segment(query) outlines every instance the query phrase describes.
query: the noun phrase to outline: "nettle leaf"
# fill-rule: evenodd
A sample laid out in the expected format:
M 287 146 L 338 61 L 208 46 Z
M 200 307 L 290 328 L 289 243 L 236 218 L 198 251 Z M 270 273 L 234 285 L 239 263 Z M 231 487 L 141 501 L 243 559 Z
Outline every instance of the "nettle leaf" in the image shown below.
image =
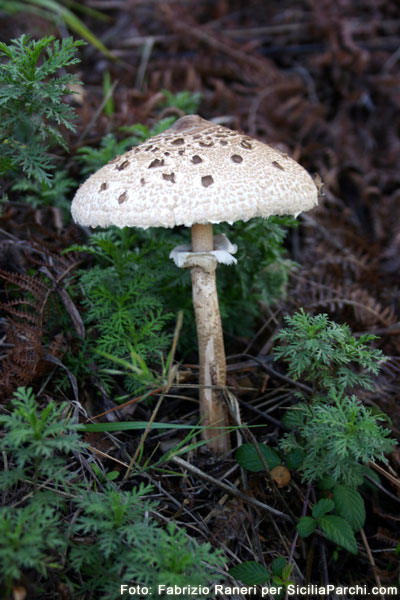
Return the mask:
M 318 519 L 318 524 L 329 540 L 341 546 L 353 554 L 358 554 L 357 544 L 351 527 L 348 522 L 341 517 L 334 515 L 326 515 Z
M 246 443 L 240 446 L 236 454 L 236 459 L 241 466 L 247 470 L 253 472 L 260 472 L 265 470 L 263 463 L 258 453 L 255 445 L 251 443 Z M 268 446 L 259 443 L 258 447 L 266 462 L 268 467 L 270 470 L 281 464 L 281 459 L 276 451 Z
M 333 497 L 336 511 L 338 515 L 348 521 L 354 531 L 357 531 L 363 527 L 365 523 L 366 516 L 364 500 L 358 491 L 348 486 L 342 485 L 336 485 L 333 490 Z
M 281 577 L 284 582 L 288 580 L 293 570 L 293 566 L 295 565 L 287 564 L 282 570 Z
M 300 518 L 299 522 L 297 523 L 296 528 L 300 537 L 305 538 L 312 534 L 316 527 L 316 520 L 312 517 L 306 516 Z
M 271 576 L 269 571 L 262 565 L 254 561 L 248 561 L 235 566 L 229 569 L 229 574 L 238 580 L 248 585 L 260 585 L 269 581 Z
M 317 519 L 322 516 L 329 512 L 333 509 L 335 505 L 333 501 L 327 498 L 326 498 L 319 500 L 314 506 L 312 510 L 312 514 L 315 519 Z
M 272 562 L 271 566 L 271 570 L 273 575 L 276 576 L 281 576 L 282 574 L 283 569 L 286 567 L 287 563 L 286 559 L 283 557 L 278 557 Z

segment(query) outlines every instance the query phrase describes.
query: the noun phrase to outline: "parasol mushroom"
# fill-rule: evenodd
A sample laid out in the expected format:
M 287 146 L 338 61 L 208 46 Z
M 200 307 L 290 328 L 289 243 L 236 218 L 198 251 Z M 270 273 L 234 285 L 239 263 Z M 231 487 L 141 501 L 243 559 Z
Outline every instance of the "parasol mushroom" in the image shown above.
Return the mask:
M 144 228 L 184 226 L 191 227 L 191 246 L 181 246 L 173 250 L 170 256 L 179 267 L 190 268 L 199 350 L 200 414 L 205 428 L 203 434 L 211 450 L 222 453 L 230 448 L 228 431 L 217 429 L 229 426 L 229 413 L 221 391 L 226 384 L 225 352 L 216 286 L 216 267 L 218 262 L 229 264 L 237 262 L 233 255 L 237 248 L 223 235 L 213 237 L 213 224 L 276 215 L 296 215 L 317 205 L 318 190 L 308 172 L 287 155 L 272 147 L 241 133 L 205 120 L 197 115 L 190 115 L 177 120 L 169 129 L 114 159 L 91 176 L 77 191 L 71 209 L 74 220 L 85 226 L 132 226 Z

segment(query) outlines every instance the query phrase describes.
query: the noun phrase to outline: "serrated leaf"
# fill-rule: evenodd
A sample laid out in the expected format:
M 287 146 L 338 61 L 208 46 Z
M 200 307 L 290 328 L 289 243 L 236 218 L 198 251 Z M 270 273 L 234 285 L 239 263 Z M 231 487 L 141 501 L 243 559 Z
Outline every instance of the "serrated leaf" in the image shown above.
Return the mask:
M 238 580 L 248 585 L 260 585 L 269 581 L 271 576 L 269 571 L 262 565 L 254 561 L 248 561 L 235 566 L 229 569 L 229 574 Z
M 283 568 L 281 576 L 284 581 L 287 581 L 291 574 L 293 569 L 293 565 L 292 564 L 288 564 Z
M 282 575 L 282 571 L 285 567 L 287 563 L 286 559 L 283 557 L 278 557 L 272 562 L 271 567 L 272 574 L 275 576 L 280 576 Z
M 312 512 L 313 518 L 317 519 L 322 516 L 331 511 L 332 511 L 335 505 L 333 501 L 332 500 L 327 498 L 324 498 L 320 500 L 313 506 Z
M 357 546 L 353 531 L 348 522 L 341 517 L 334 515 L 327 515 L 318 519 L 318 524 L 329 540 L 341 546 L 353 554 L 357 554 L 358 552 Z
M 236 459 L 240 465 L 247 470 L 253 472 L 260 472 L 266 470 L 254 444 L 250 443 L 246 443 L 240 446 L 236 454 Z M 265 445 L 259 443 L 258 447 L 266 462 L 270 470 L 281 464 L 281 459 L 275 450 Z
M 303 450 L 299 448 L 296 448 L 288 453 L 286 457 L 286 466 L 290 469 L 296 470 L 300 468 L 304 460 L 305 454 Z
M 333 497 L 336 511 L 340 517 L 344 518 L 352 527 L 353 531 L 357 531 L 363 527 L 365 523 L 366 516 L 364 500 L 358 491 L 346 485 L 337 485 L 333 490 Z
M 300 537 L 305 538 L 312 534 L 314 531 L 316 527 L 316 523 L 315 519 L 309 516 L 304 516 L 306 517 L 301 517 L 299 521 L 296 526 L 296 528 Z

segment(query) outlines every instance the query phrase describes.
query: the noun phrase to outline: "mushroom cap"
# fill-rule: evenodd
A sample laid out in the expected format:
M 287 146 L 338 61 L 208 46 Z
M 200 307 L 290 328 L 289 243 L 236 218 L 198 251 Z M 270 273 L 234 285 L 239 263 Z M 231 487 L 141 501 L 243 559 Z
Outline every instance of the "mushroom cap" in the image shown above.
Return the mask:
M 167 130 L 112 160 L 87 179 L 79 188 L 72 203 L 71 209 L 74 220 L 85 226 L 134 226 L 143 228 L 227 222 L 246 221 L 254 217 L 289 214 L 296 215 L 317 205 L 318 189 L 307 171 L 287 155 L 272 147 L 241 133 L 207 121 L 196 115 L 180 118 Z

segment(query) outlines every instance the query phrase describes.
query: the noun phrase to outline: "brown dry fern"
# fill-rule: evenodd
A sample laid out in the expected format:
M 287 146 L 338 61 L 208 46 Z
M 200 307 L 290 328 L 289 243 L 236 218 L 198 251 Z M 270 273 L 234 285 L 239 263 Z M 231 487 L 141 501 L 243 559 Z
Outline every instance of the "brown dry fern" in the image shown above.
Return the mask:
M 63 336 L 59 333 L 53 333 L 46 330 L 51 304 L 54 300 L 54 294 L 58 293 L 67 310 L 70 314 L 76 327 L 79 327 L 79 319 L 77 311 L 61 282 L 63 278 L 76 264 L 74 257 L 66 258 L 44 252 L 40 252 L 42 260 L 41 265 L 35 275 L 21 274 L 0 269 L 0 279 L 6 284 L 3 293 L 6 297 L 6 301 L 0 302 L 0 310 L 4 313 L 6 325 L 3 343 L 6 353 L 0 364 L 0 400 L 5 400 L 19 386 L 26 386 L 36 377 L 42 375 L 48 368 L 47 356 L 55 357 L 60 356 Z M 46 279 L 41 275 L 44 271 Z M 46 337 L 51 339 L 45 341 Z

